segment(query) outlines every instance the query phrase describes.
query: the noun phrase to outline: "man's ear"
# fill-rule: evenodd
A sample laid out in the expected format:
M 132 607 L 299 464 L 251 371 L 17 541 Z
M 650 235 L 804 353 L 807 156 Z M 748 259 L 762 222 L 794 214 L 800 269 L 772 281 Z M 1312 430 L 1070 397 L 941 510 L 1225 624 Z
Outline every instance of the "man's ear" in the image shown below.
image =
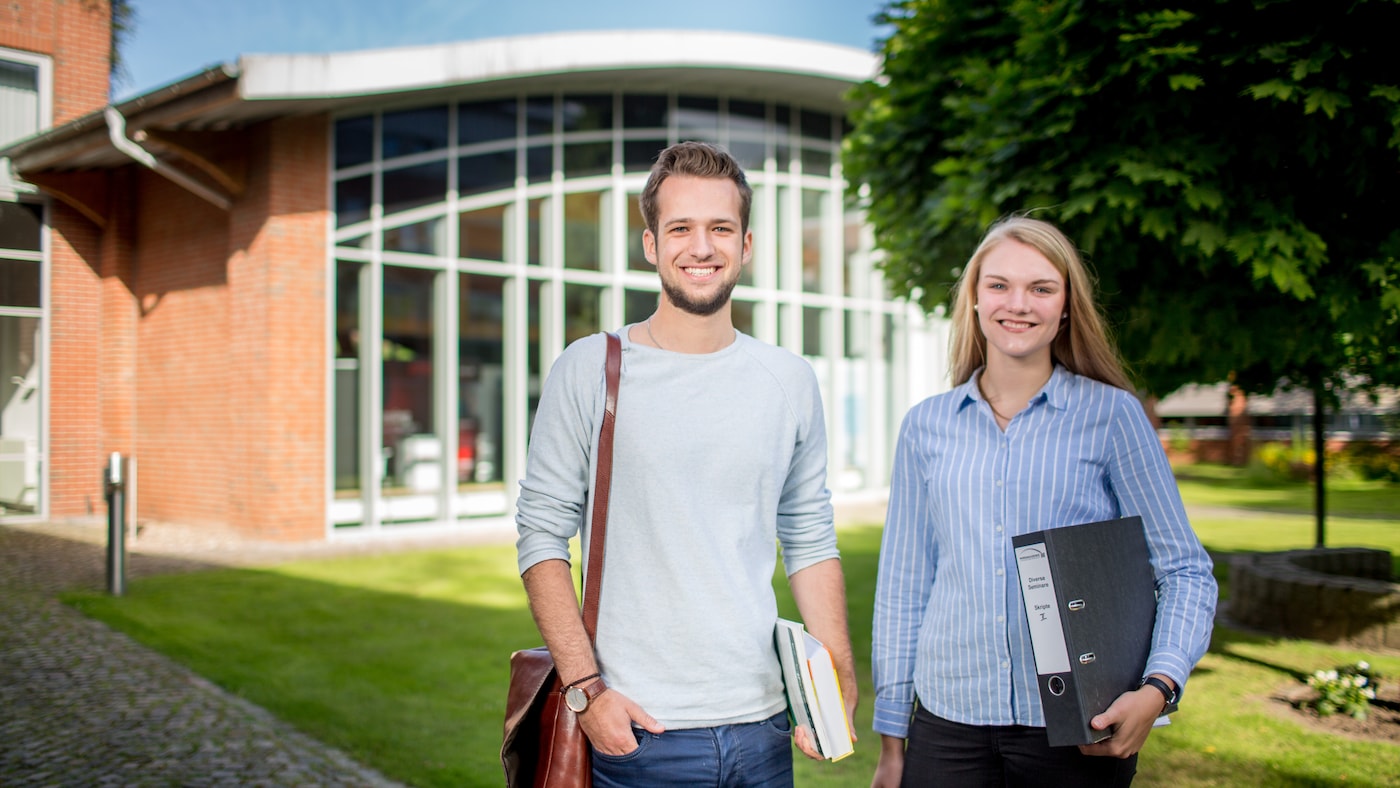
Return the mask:
M 657 258 L 656 237 L 649 228 L 643 231 L 643 247 L 645 259 L 653 266 L 658 266 Z

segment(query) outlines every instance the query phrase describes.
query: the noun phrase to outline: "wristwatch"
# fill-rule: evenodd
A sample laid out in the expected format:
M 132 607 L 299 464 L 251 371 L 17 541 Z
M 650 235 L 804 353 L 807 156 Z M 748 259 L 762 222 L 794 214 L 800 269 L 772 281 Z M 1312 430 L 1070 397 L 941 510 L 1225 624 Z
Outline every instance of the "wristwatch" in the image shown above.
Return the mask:
M 1178 707 L 1179 691 L 1173 689 L 1164 681 L 1154 676 L 1143 677 L 1138 687 L 1151 686 L 1157 690 L 1163 695 L 1165 700 L 1163 709 L 1161 713 L 1166 714 L 1176 711 Z
M 572 683 L 563 689 L 564 700 L 567 708 L 576 713 L 582 713 L 587 710 L 592 700 L 602 694 L 609 687 L 600 675 L 596 673 L 578 680 Z

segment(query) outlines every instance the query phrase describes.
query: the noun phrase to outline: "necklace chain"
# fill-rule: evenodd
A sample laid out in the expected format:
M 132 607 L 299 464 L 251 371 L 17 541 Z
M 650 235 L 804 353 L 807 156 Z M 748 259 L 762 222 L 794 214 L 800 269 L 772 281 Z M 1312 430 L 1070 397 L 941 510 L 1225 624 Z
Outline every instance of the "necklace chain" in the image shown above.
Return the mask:
M 649 338 L 658 349 L 666 350 L 655 337 L 652 331 L 651 325 L 653 316 L 649 316 L 645 322 L 646 331 Z
M 992 402 L 990 397 L 987 396 L 986 392 L 982 389 L 979 380 L 978 388 L 989 408 L 993 411 L 994 415 L 1000 419 L 1009 423 L 1015 414 L 1011 417 L 1009 417 L 999 411 Z
M 992 404 L 990 400 L 985 400 L 989 406 L 989 407 L 997 417 L 1005 421 L 1009 422 L 1013 417 L 1009 417 L 1003 414 Z

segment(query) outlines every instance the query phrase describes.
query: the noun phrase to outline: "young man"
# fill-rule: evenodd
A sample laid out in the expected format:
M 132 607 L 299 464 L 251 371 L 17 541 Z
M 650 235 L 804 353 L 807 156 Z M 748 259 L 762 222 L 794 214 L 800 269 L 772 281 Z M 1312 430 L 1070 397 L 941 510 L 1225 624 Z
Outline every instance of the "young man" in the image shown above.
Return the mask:
M 662 151 L 641 197 L 646 257 L 658 269 L 663 289 L 655 314 L 622 330 L 623 363 L 614 440 L 614 463 L 596 649 L 587 641 L 570 572 L 568 539 L 581 529 L 588 538 L 589 496 L 604 395 L 604 335 L 590 336 L 566 348 L 547 379 L 535 421 L 517 514 L 519 567 L 536 621 L 564 682 L 578 683 L 590 697 L 579 718 L 593 746 L 595 786 L 792 785 L 791 737 L 773 633 L 777 612 L 771 581 L 778 543 L 803 623 L 833 651 L 851 715 L 856 706 L 856 684 L 846 619 L 844 584 L 826 483 L 826 442 L 821 401 L 814 374 L 804 360 L 738 332 L 732 325 L 730 295 L 753 250 L 748 221 L 751 192 L 741 168 L 726 152 L 705 143 L 685 142 Z M 799 729 L 795 739 L 805 754 L 816 757 L 809 730 Z

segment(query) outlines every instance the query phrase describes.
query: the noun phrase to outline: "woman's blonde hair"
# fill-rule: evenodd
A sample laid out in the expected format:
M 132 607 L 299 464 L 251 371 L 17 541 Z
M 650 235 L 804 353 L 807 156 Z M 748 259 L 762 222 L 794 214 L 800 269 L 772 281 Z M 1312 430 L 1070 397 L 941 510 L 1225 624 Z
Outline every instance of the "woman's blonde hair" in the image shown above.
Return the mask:
M 1076 248 L 1060 230 L 1048 222 L 1023 216 L 1012 216 L 998 221 L 990 227 L 964 269 L 955 287 L 950 352 L 954 385 L 965 383 L 977 369 L 986 363 L 986 338 L 980 327 L 975 309 L 977 284 L 984 259 L 991 250 L 1006 240 L 1013 240 L 1029 246 L 1041 254 L 1059 271 L 1066 283 L 1065 310 L 1068 314 L 1051 345 L 1052 361 L 1073 372 L 1131 392 L 1134 388 L 1111 341 L 1094 299 L 1094 283 Z

